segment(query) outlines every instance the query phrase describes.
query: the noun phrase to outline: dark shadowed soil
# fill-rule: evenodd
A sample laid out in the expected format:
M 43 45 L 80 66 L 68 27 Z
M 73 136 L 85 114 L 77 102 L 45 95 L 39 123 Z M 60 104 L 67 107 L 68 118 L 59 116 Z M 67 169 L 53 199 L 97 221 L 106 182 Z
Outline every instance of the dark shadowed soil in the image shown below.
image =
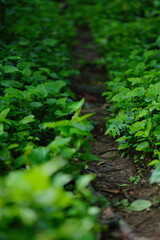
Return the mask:
M 160 191 L 158 185 L 150 186 L 148 182 L 150 171 L 147 167 L 141 168 L 134 164 L 132 157 L 121 158 L 121 153 L 117 149 L 117 143 L 111 137 L 104 135 L 105 131 L 105 118 L 110 114 L 109 111 L 110 104 L 106 103 L 105 99 L 100 96 L 105 90 L 105 82 L 107 79 L 106 69 L 102 67 L 97 66 L 96 61 L 100 56 L 92 39 L 88 30 L 84 28 L 80 28 L 77 35 L 77 45 L 73 46 L 74 58 L 74 64 L 80 73 L 73 81 L 72 87 L 78 98 L 85 97 L 86 101 L 83 111 L 83 113 L 96 112 L 96 115 L 91 118 L 96 124 L 93 134 L 94 134 L 95 141 L 91 143 L 92 153 L 100 157 L 100 161 L 89 162 L 87 172 L 93 173 L 96 177 L 93 183 L 93 187 L 96 195 L 104 195 L 104 202 L 100 218 L 101 218 L 102 226 L 101 240 L 112 240 L 116 239 L 121 240 L 160 240 L 160 211 L 158 205 L 160 201 Z M 138 199 L 142 199 L 151 200 L 153 204 L 152 208 L 139 212 L 127 212 L 122 202 L 128 200 L 130 203 Z M 140 181 L 136 184 L 130 182 L 128 177 L 131 177 L 141 176 Z M 109 224 L 109 230 L 106 228 Z

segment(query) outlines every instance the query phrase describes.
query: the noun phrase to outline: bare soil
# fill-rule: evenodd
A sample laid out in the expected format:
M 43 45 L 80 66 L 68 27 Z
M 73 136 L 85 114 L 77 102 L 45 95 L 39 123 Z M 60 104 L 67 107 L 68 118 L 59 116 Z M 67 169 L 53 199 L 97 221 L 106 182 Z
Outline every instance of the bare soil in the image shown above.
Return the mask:
M 89 31 L 85 28 L 79 28 L 77 36 L 77 45 L 73 46 L 74 58 L 74 64 L 80 73 L 73 81 L 72 87 L 78 98 L 85 97 L 86 102 L 82 113 L 97 112 L 91 119 L 95 122 L 95 128 L 93 133 L 95 141 L 91 142 L 91 147 L 92 153 L 98 156 L 101 160 L 89 162 L 87 172 L 93 173 L 96 177 L 93 183 L 93 187 L 96 195 L 103 196 L 103 205 L 100 218 L 102 225 L 101 240 L 112 240 L 116 239 L 121 240 L 160 240 L 160 212 L 159 208 L 160 198 L 160 191 L 158 185 L 149 185 L 148 180 L 150 173 L 150 169 L 144 166 L 143 168 L 134 163 L 132 156 L 123 158 L 121 158 L 121 154 L 118 150 L 117 144 L 114 139 L 104 134 L 106 130 L 105 123 L 105 119 L 110 113 L 109 109 L 110 104 L 105 102 L 107 101 L 100 96 L 105 90 L 105 83 L 108 79 L 105 67 L 99 67 L 95 61 L 101 57 L 90 35 Z M 125 199 L 129 200 L 130 203 L 138 199 L 144 199 L 152 201 L 153 205 L 151 208 L 140 212 L 127 212 L 122 204 L 119 203 Z M 129 177 L 135 177 L 139 174 L 141 177 L 140 182 L 136 184 L 129 182 Z

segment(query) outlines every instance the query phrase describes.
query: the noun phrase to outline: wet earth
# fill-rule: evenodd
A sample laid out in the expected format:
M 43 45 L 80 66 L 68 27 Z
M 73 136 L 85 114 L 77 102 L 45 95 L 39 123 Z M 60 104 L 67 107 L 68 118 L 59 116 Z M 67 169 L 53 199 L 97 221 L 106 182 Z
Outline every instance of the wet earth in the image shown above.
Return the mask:
M 160 187 L 156 185 L 150 185 L 148 181 L 151 170 L 145 166 L 139 166 L 134 163 L 132 155 L 128 157 L 121 157 L 121 153 L 118 149 L 117 143 L 112 138 L 105 134 L 106 129 L 105 124 L 105 119 L 110 113 L 109 109 L 111 105 L 101 96 L 105 89 L 105 83 L 108 79 L 107 74 L 107 70 L 102 67 L 97 65 L 96 60 L 101 58 L 88 30 L 88 29 L 80 27 L 77 33 L 77 44 L 73 45 L 74 59 L 74 66 L 79 70 L 80 74 L 75 77 L 72 81 L 72 88 L 78 98 L 84 97 L 86 100 L 82 113 L 96 112 L 96 114 L 90 118 L 95 122 L 95 128 L 93 132 L 95 141 L 90 142 L 92 153 L 98 156 L 101 160 L 89 162 L 86 172 L 92 173 L 97 177 L 92 183 L 94 191 L 97 196 L 103 196 L 103 204 L 100 217 L 102 225 L 102 230 L 100 238 L 102 240 L 156 240 L 160 240 L 160 211 L 159 207 L 160 199 Z M 138 199 L 143 199 L 152 201 L 152 207 L 140 212 L 128 212 L 125 206 L 126 201 L 130 203 Z M 136 179 L 137 176 L 140 176 L 140 180 L 131 182 L 128 178 Z

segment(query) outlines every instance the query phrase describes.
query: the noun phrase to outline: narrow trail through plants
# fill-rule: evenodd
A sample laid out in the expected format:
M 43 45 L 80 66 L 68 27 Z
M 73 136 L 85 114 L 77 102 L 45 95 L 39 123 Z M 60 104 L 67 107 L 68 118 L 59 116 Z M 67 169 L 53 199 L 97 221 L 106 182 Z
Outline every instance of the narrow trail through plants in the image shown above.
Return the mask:
M 97 155 L 101 160 L 89 162 L 87 172 L 92 173 L 96 176 L 96 180 L 93 183 L 94 190 L 98 196 L 102 195 L 105 199 L 105 203 L 102 209 L 101 216 L 102 228 L 104 230 L 101 234 L 101 240 L 112 240 L 116 239 L 121 240 L 156 240 L 160 239 L 160 216 L 158 206 L 160 199 L 160 192 L 157 186 L 150 186 L 148 182 L 149 173 L 149 169 L 145 166 L 141 168 L 134 163 L 132 157 L 121 158 L 121 152 L 118 151 L 118 147 L 116 141 L 103 133 L 106 131 L 105 126 L 105 118 L 110 114 L 109 110 L 110 104 L 105 102 L 101 95 L 105 88 L 104 82 L 107 80 L 106 69 L 97 65 L 96 60 L 100 58 L 99 54 L 88 30 L 84 27 L 79 27 L 77 39 L 77 44 L 73 47 L 74 57 L 74 65 L 81 73 L 73 79 L 72 87 L 74 91 L 79 98 L 84 97 L 86 101 L 83 111 L 83 113 L 97 112 L 91 119 L 95 122 L 95 128 L 93 133 L 95 141 L 91 142 L 91 149 L 93 154 Z M 130 203 L 138 199 L 151 200 L 153 204 L 151 208 L 144 211 L 136 212 L 127 212 L 125 206 L 128 201 Z M 105 226 L 109 225 L 109 231 L 105 230 Z

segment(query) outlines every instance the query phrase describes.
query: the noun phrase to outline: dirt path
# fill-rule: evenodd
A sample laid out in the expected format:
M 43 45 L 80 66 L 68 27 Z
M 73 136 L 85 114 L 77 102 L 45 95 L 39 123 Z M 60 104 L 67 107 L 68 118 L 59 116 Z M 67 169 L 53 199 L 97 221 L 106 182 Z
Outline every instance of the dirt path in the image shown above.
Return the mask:
M 145 168 L 144 169 L 136 167 L 131 158 L 120 158 L 121 153 L 117 149 L 117 145 L 113 139 L 108 136 L 104 135 L 105 130 L 105 118 L 109 113 L 109 106 L 101 96 L 101 93 L 105 90 L 105 86 L 104 82 L 107 80 L 106 71 L 103 67 L 97 67 L 96 60 L 101 57 L 98 53 L 88 30 L 84 28 L 79 30 L 77 40 L 79 41 L 73 49 L 75 59 L 74 64 L 81 74 L 75 78 L 72 86 L 78 97 L 85 97 L 86 101 L 83 113 L 96 112 L 96 115 L 91 118 L 96 122 L 94 133 L 95 142 L 91 142 L 92 153 L 100 157 L 100 161 L 90 162 L 87 171 L 95 174 L 96 178 L 93 184 L 96 194 L 104 196 L 105 201 L 101 215 L 101 220 L 104 230 L 101 234 L 101 240 L 112 240 L 116 239 L 121 240 L 160 240 L 160 212 L 158 208 L 158 205 L 160 201 L 160 192 L 157 186 L 150 186 L 147 182 L 149 170 Z M 127 201 L 132 202 L 137 199 L 142 199 L 151 200 L 153 204 L 152 208 L 142 212 L 126 212 L 123 204 Z M 137 175 L 142 177 L 137 185 L 128 181 L 130 176 L 136 177 Z M 105 226 L 109 224 L 109 231 L 106 231 Z

